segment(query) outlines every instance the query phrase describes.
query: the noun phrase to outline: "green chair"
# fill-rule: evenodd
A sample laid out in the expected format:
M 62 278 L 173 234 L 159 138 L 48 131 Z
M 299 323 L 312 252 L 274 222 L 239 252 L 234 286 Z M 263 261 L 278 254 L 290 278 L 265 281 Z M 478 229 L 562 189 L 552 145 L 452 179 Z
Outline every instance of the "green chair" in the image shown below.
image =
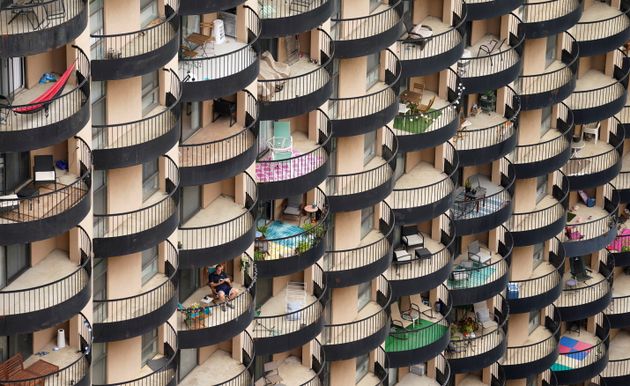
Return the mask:
M 291 158 L 293 154 L 293 145 L 290 122 L 274 122 L 273 137 L 268 141 L 268 145 L 272 153 L 272 160 L 283 160 Z

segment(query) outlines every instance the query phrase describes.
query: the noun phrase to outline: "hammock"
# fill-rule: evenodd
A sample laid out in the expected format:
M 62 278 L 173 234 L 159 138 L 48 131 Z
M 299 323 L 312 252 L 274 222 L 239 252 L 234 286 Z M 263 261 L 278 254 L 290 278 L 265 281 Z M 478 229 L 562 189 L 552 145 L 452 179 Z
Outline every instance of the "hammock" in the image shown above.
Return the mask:
M 73 63 L 50 88 L 38 97 L 23 107 L 14 108 L 12 111 L 21 114 L 30 114 L 35 113 L 47 108 L 54 98 L 60 95 L 74 69 L 77 63 Z

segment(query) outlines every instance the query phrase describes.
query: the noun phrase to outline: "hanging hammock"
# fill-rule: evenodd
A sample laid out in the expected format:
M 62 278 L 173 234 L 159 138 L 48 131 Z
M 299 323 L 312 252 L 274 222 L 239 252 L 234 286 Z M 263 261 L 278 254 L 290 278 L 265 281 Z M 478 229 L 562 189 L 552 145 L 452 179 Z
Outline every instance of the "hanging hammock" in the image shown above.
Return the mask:
M 76 66 L 76 62 L 71 65 L 51 87 L 38 97 L 25 106 L 15 108 L 11 111 L 21 114 L 32 114 L 48 108 L 53 99 L 60 95 L 69 79 Z

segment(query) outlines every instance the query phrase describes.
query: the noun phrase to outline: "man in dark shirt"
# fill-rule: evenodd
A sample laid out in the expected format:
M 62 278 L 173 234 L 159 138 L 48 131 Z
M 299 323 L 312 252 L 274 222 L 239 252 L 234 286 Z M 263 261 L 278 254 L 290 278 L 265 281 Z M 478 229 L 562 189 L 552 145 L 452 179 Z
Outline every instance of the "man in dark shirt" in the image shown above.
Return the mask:
M 231 308 L 235 308 L 230 302 L 238 295 L 239 291 L 231 286 L 231 280 L 227 274 L 225 273 L 223 264 L 219 264 L 215 267 L 215 271 L 209 275 L 209 284 L 212 289 L 216 292 L 223 311 L 226 311 L 225 305 Z

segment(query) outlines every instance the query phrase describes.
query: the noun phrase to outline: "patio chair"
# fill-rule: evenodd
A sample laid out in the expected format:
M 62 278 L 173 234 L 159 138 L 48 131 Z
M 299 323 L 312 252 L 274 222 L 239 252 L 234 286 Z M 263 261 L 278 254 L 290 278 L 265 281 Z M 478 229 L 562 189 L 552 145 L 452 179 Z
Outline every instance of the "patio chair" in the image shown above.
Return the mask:
M 468 176 L 468 180 L 470 183 L 472 190 L 476 192 L 476 196 L 481 196 L 485 197 L 487 193 L 487 189 L 481 185 L 480 176 L 477 174 L 469 177 Z
M 425 113 L 429 111 L 433 104 L 436 98 L 435 94 L 429 101 L 426 105 L 422 104 L 419 105 L 418 108 L 421 113 Z
M 271 361 L 273 362 L 268 362 L 263 365 L 263 369 L 265 373 L 264 378 L 268 385 L 273 385 L 278 383 L 282 381 L 282 377 L 279 374 L 279 368 L 282 361 Z
M 497 324 L 490 315 L 490 314 L 486 301 L 475 303 L 473 305 L 477 321 L 481 327 L 483 332 L 488 329 L 496 329 Z
M 293 154 L 293 140 L 291 134 L 291 127 L 290 122 L 274 122 L 274 127 L 273 129 L 274 133 L 273 137 L 268 140 L 268 146 L 272 152 L 272 160 L 283 160 L 291 158 Z
M 404 245 L 408 248 L 417 248 L 424 247 L 424 237 L 421 232 L 420 233 L 414 225 L 410 227 L 403 227 L 401 232 L 403 237 L 401 237 L 403 245 Z
M 41 155 L 34 157 L 34 185 L 45 183 L 54 183 L 56 188 L 56 173 L 52 155 Z
M 8 195 L 0 196 L 0 213 L 7 212 L 14 210 L 19 208 L 19 196 L 16 194 L 10 194 Z
M 600 127 L 601 126 L 600 122 L 596 122 L 594 123 L 584 124 L 582 127 L 582 134 L 583 132 L 582 138 L 586 134 L 593 136 L 594 140 L 595 145 L 596 144 L 598 143 Z
M 295 218 L 300 223 L 302 212 L 303 207 L 302 200 L 302 195 L 297 195 L 295 196 L 287 197 L 285 206 L 281 215 Z
M 582 282 L 586 282 L 587 280 L 592 278 L 588 273 L 585 263 L 581 256 L 575 256 L 570 258 L 570 270 L 571 274 L 574 279 Z

